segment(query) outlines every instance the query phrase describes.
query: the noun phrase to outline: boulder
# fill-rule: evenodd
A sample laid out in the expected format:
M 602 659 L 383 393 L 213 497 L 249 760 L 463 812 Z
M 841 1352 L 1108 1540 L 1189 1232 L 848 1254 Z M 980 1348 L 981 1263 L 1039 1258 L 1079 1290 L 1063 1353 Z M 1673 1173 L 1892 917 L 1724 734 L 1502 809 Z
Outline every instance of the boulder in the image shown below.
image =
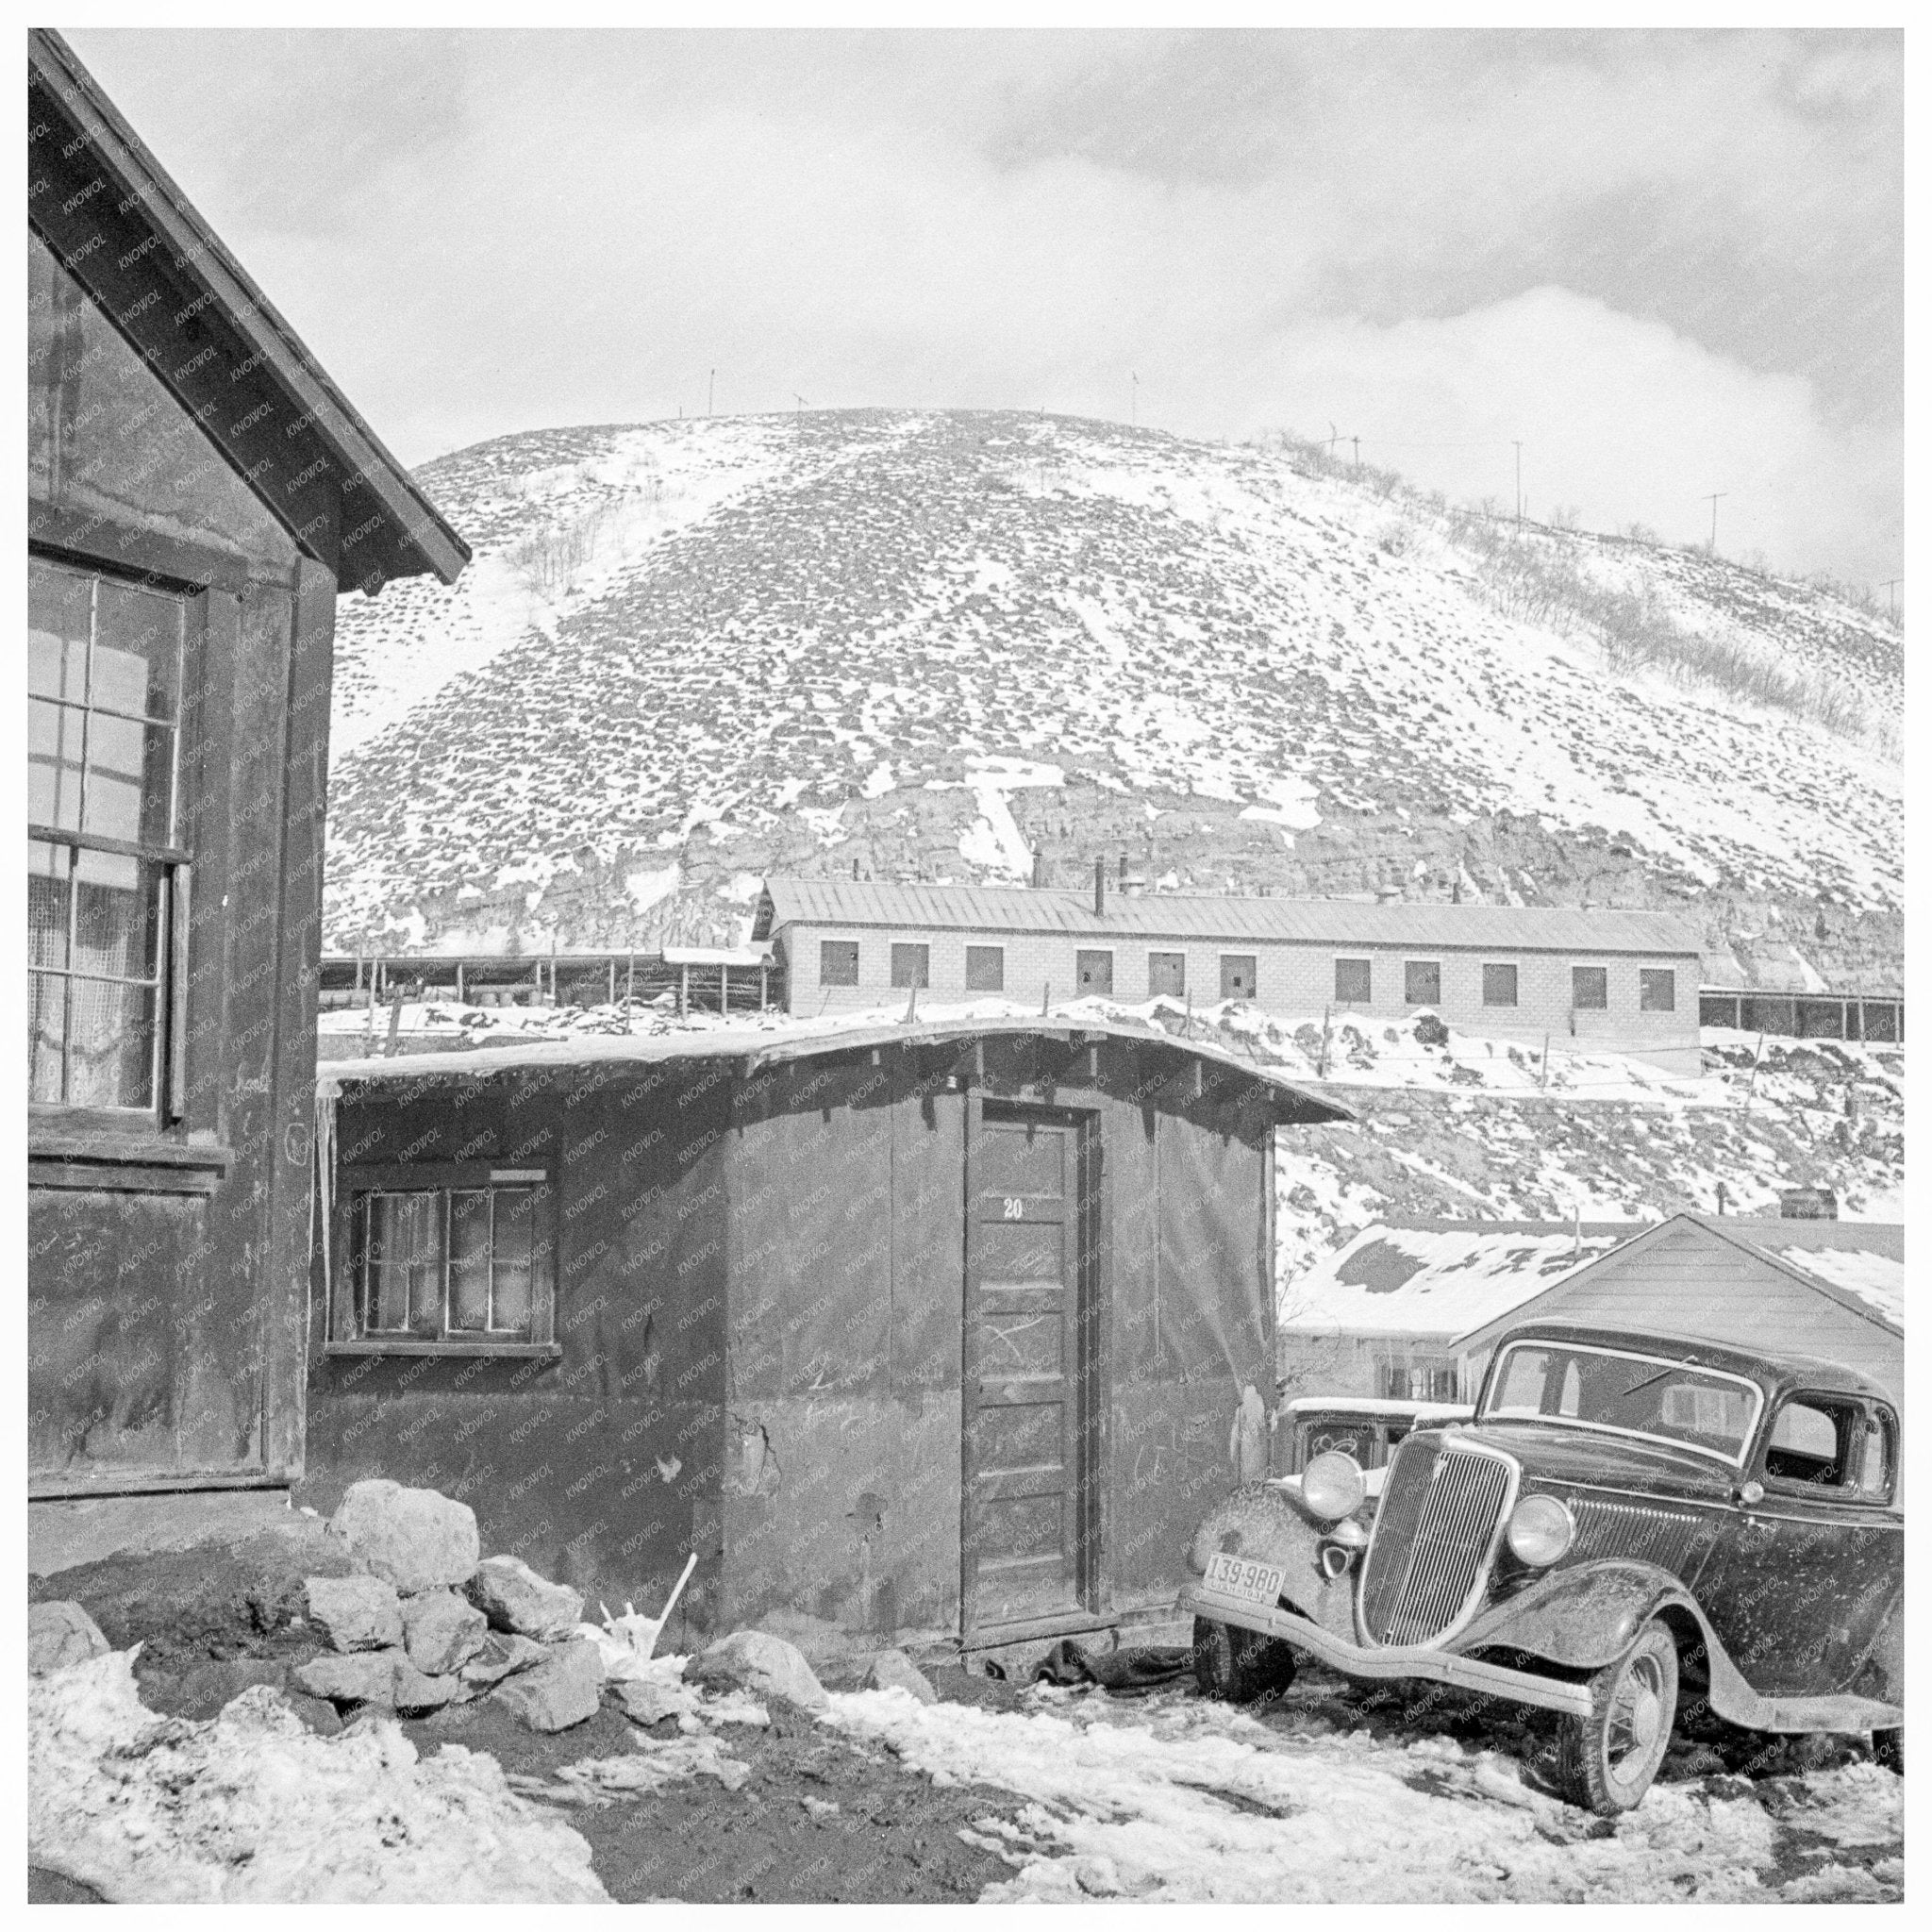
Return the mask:
M 483 1559 L 466 1587 L 469 1598 L 486 1616 L 491 1627 L 549 1642 L 566 1640 L 583 1617 L 583 1596 L 572 1587 L 547 1581 L 516 1556 L 501 1555 Z
M 400 1648 L 349 1653 L 325 1653 L 298 1667 L 293 1674 L 294 1685 L 302 1691 L 336 1704 L 363 1703 L 391 1706 L 395 1665 L 408 1661 Z
M 480 1649 L 460 1667 L 459 1674 L 466 1684 L 480 1687 L 491 1686 L 519 1671 L 525 1670 L 543 1660 L 549 1654 L 545 1645 L 523 1635 L 491 1633 L 487 1635 Z
M 391 1648 L 403 1642 L 404 1632 L 399 1602 L 394 1585 L 382 1577 L 365 1574 L 341 1577 L 311 1576 L 304 1580 L 308 1616 L 339 1652 Z
M 325 1699 L 304 1693 L 284 1691 L 286 1701 L 309 1730 L 321 1736 L 335 1736 L 343 1729 L 342 1719 L 333 1704 Z
M 28 1631 L 29 1676 L 38 1676 L 107 1653 L 111 1647 L 83 1606 L 69 1599 L 29 1604 Z
M 441 1708 L 455 1700 L 462 1687 L 460 1677 L 455 1674 L 432 1674 L 422 1672 L 404 1655 L 397 1657 L 393 1665 L 390 1694 L 390 1700 L 398 1712 L 413 1714 Z
M 420 1671 L 430 1675 L 453 1674 L 481 1651 L 489 1629 L 483 1613 L 451 1590 L 427 1591 L 406 1600 L 402 1607 L 403 1641 L 411 1664 Z
M 888 1650 L 876 1654 L 872 1660 L 864 1681 L 864 1688 L 868 1690 L 900 1689 L 908 1691 L 921 1703 L 929 1704 L 936 1702 L 938 1693 L 932 1684 L 903 1651 Z
M 739 1630 L 711 1645 L 687 1668 L 686 1675 L 691 1681 L 735 1686 L 766 1697 L 778 1698 L 808 1711 L 824 1710 L 827 1706 L 827 1695 L 800 1651 L 787 1641 L 759 1630 Z
M 599 1707 L 603 1678 L 602 1662 L 595 1646 L 580 1639 L 551 1646 L 543 1662 L 503 1682 L 492 1694 L 529 1728 L 542 1732 L 557 1732 L 592 1717 Z
M 387 1579 L 404 1595 L 465 1584 L 477 1567 L 480 1546 L 475 1513 L 466 1506 L 430 1490 L 407 1488 L 386 1479 L 370 1479 L 351 1484 L 330 1524 L 330 1531 L 341 1540 L 358 1570 Z

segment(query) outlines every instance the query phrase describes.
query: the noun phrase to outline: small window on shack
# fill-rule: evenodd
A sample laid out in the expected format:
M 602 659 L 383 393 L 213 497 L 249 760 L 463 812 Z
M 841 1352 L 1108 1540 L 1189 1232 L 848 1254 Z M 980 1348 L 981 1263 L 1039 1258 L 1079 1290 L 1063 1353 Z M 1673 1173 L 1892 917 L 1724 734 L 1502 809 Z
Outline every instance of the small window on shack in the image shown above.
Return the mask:
M 1113 953 L 1109 950 L 1078 950 L 1076 954 L 1076 976 L 1079 995 L 1084 996 L 1111 996 L 1113 990 Z
M 965 986 L 969 991 L 1001 991 L 1004 988 L 1004 947 L 997 945 L 968 945 L 965 950 Z
M 1339 1006 L 1361 1008 L 1372 1003 L 1372 960 L 1365 958 L 1337 958 L 1335 962 L 1335 1001 Z
M 1573 985 L 1572 1007 L 1577 1010 L 1607 1010 L 1608 1006 L 1607 988 L 1607 968 L 1601 966 L 1574 966 L 1572 972 Z
M 1639 1008 L 1643 1012 L 1674 1012 L 1675 1008 L 1675 972 L 1672 969 L 1647 969 L 1639 970 Z
M 1482 968 L 1483 1002 L 1484 1007 L 1513 1008 L 1518 1005 L 1518 969 L 1514 963 L 1485 963 Z
M 1438 1007 L 1441 1000 L 1441 970 L 1440 961 L 1405 961 L 1405 1003 L 1410 1007 Z
M 329 1345 L 362 1352 L 478 1352 L 548 1349 L 554 1331 L 553 1189 L 548 1169 L 462 1164 L 445 1167 L 350 1169 L 343 1176 L 348 1238 Z
M 1148 956 L 1149 997 L 1166 996 L 1179 998 L 1186 996 L 1186 955 L 1180 952 L 1150 952 Z
M 913 988 L 924 989 L 929 986 L 929 946 L 924 943 L 893 942 L 891 948 L 891 985 L 895 988 L 909 989 Z
M 1253 1001 L 1257 995 L 1257 957 L 1253 955 L 1223 954 L 1221 958 L 1221 996 L 1224 1001 Z
M 824 986 L 857 986 L 858 982 L 858 941 L 850 940 L 826 940 L 820 942 L 820 983 Z

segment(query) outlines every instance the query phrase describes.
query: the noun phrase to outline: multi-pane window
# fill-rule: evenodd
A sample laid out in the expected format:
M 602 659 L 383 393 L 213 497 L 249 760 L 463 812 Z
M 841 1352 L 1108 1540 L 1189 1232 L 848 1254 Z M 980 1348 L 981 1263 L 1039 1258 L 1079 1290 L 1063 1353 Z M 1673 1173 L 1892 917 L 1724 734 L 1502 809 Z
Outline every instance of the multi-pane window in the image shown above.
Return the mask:
M 1482 968 L 1483 1004 L 1487 1007 L 1514 1008 L 1518 1003 L 1518 970 L 1516 965 L 1507 963 L 1485 963 Z
M 1251 1001 L 1255 999 L 1257 981 L 1257 956 L 1223 954 L 1221 958 L 1221 996 L 1224 1001 Z
M 1441 970 L 1440 961 L 1410 961 L 1404 962 L 1405 1002 L 1409 1007 L 1438 1007 L 1441 1000 Z
M 1076 950 L 1075 967 L 1078 991 L 1081 996 L 1110 996 L 1113 991 L 1113 952 L 1102 949 L 1090 950 Z
M 1671 1012 L 1675 1010 L 1675 972 L 1671 969 L 1641 969 L 1639 975 L 1639 1006 L 1641 1012 Z
M 1338 958 L 1335 962 L 1335 1000 L 1338 1005 L 1360 1008 L 1372 1004 L 1372 961 L 1365 958 Z
M 825 986 L 857 986 L 858 982 L 858 942 L 855 941 L 821 941 L 820 983 Z
M 929 984 L 929 945 L 923 943 L 893 942 L 891 947 L 891 985 L 895 988 L 926 988 Z
M 965 948 L 965 985 L 968 991 L 1002 991 L 1004 987 L 1004 947 L 997 945 L 969 945 Z
M 162 1061 L 175 901 L 187 883 L 177 793 L 187 599 L 45 558 L 29 557 L 28 878 L 30 1098 L 36 1102 L 153 1111 L 165 1094 Z
M 1607 990 L 1607 968 L 1600 966 L 1575 966 L 1572 970 L 1573 987 L 1572 1007 L 1578 1010 L 1607 1010 L 1608 1006 Z
M 502 1172 L 476 1184 L 435 1187 L 371 1186 L 351 1191 L 350 1204 L 349 1304 L 346 1322 L 338 1324 L 338 1339 L 371 1341 L 509 1344 L 549 1341 L 552 1324 L 548 1174 L 536 1170 Z

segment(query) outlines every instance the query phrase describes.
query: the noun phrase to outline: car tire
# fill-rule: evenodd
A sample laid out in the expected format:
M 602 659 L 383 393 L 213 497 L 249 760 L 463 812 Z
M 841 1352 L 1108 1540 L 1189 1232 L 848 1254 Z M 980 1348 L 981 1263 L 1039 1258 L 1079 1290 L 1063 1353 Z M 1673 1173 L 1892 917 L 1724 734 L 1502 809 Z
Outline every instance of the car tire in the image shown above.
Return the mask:
M 1295 1650 L 1283 1641 L 1217 1621 L 1197 1616 L 1193 1628 L 1194 1676 L 1202 1695 L 1226 1702 L 1243 1705 L 1291 1688 L 1296 1674 Z
M 1873 1731 L 1872 1738 L 1874 1757 L 1881 1765 L 1903 1777 L 1903 1733 L 1902 1726 Z
M 1676 1708 L 1679 1673 L 1675 1641 L 1663 1621 L 1653 1620 L 1624 1655 L 1586 1680 L 1591 1705 L 1589 1717 L 1564 1716 L 1559 1730 L 1557 1770 L 1565 1797 L 1602 1817 L 1614 1817 L 1634 1808 L 1645 1795 L 1669 1746 Z

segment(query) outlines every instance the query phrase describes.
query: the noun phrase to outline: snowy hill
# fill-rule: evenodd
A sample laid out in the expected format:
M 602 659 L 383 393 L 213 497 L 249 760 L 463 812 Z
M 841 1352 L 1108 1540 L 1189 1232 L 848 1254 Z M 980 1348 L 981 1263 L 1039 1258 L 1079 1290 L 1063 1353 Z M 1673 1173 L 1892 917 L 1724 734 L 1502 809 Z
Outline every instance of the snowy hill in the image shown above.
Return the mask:
M 1896 986 L 1902 891 L 1901 634 L 1837 597 L 1701 556 L 1460 512 L 1297 446 L 1224 448 L 1102 423 L 1015 414 L 858 411 L 544 431 L 494 441 L 427 465 L 421 480 L 477 554 L 455 588 L 413 580 L 340 604 L 326 916 L 331 947 L 538 949 L 732 939 L 768 871 L 1015 883 L 1040 852 L 1057 884 L 1118 853 L 1170 888 L 1671 907 L 1703 915 L 1715 977 Z

